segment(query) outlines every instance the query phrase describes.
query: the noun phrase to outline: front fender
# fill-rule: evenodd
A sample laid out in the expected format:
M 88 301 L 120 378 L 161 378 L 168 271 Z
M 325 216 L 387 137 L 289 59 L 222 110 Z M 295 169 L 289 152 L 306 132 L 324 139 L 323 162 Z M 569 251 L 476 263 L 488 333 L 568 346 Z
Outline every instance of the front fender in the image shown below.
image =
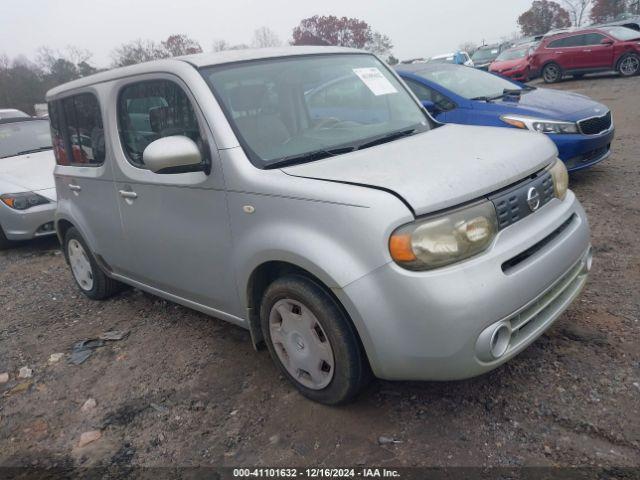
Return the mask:
M 414 218 L 401 201 L 385 192 L 359 187 L 344 185 L 344 188 L 360 188 L 367 193 L 362 206 L 305 200 L 307 199 L 245 193 L 229 193 L 229 202 L 233 243 L 233 263 L 236 267 L 236 276 L 240 298 L 243 306 L 248 307 L 247 287 L 254 271 L 262 264 L 273 261 L 287 262 L 309 272 L 331 289 L 340 289 L 391 260 L 388 250 L 388 239 L 393 230 L 400 224 L 410 221 Z M 250 205 L 255 208 L 253 213 L 244 213 L 244 207 Z M 317 184 L 321 181 L 309 181 Z

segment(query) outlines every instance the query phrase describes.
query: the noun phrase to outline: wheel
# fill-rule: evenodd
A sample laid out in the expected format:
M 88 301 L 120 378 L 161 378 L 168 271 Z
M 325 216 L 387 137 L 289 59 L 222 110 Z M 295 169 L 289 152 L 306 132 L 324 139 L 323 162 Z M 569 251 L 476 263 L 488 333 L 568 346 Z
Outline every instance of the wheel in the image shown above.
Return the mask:
M 271 357 L 282 372 L 305 397 L 318 402 L 329 405 L 343 404 L 352 399 L 365 385 L 370 377 L 369 366 L 353 326 L 337 304 L 321 286 L 306 277 L 291 274 L 274 281 L 267 289 L 262 299 L 260 313 L 262 331 Z
M 627 77 L 634 76 L 640 72 L 640 57 L 636 54 L 631 53 L 626 55 L 621 58 L 618 64 L 618 71 L 622 76 Z
M 549 63 L 543 68 L 542 75 L 545 83 L 554 83 L 559 81 L 562 77 L 562 72 L 560 66 L 554 63 Z
M 67 261 L 71 268 L 73 277 L 80 290 L 88 297 L 94 300 L 101 300 L 109 298 L 123 289 L 123 284 L 112 279 L 105 275 L 96 262 L 94 257 L 79 232 L 73 226 L 66 232 L 64 243 L 64 253 Z
M 1 226 L 0 227 L 0 250 L 4 250 L 7 249 L 12 246 L 12 242 L 11 241 L 7 239 Z

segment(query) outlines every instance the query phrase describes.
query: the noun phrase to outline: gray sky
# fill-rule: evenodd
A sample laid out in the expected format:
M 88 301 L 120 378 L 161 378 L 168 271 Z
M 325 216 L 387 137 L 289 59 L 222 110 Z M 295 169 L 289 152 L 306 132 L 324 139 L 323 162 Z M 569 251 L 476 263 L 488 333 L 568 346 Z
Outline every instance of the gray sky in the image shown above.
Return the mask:
M 184 33 L 199 41 L 205 51 L 209 51 L 214 40 L 223 39 L 231 43 L 249 43 L 256 28 L 267 26 L 276 32 L 283 41 L 290 39 L 292 30 L 301 19 L 317 14 L 356 17 L 368 22 L 372 28 L 388 35 L 394 44 L 394 54 L 401 59 L 425 56 L 451 51 L 464 41 L 494 41 L 517 30 L 516 20 L 518 15 L 529 8 L 532 0 L 379 0 L 172 0 L 29 0 L 15 1 L 1 0 L 3 24 L 0 30 L 0 52 L 12 57 L 23 54 L 33 59 L 37 48 L 43 44 L 59 50 L 71 44 L 90 50 L 94 54 L 92 64 L 106 67 L 111 61 L 110 52 L 118 45 L 141 37 L 159 41 L 175 33 Z

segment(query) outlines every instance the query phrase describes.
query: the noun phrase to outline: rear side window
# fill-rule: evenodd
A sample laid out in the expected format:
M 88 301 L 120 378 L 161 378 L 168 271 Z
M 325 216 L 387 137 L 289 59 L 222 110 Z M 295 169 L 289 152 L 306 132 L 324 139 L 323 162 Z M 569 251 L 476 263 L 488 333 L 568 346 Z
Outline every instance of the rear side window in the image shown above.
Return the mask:
M 84 93 L 49 103 L 49 110 L 53 145 L 57 163 L 61 165 L 90 166 L 98 166 L 103 164 L 106 155 L 104 132 L 100 108 L 97 98 L 92 93 Z
M 63 126 L 63 122 L 62 115 L 60 111 L 60 102 L 56 101 L 49 102 L 48 107 L 50 122 L 51 133 L 53 148 L 57 164 L 64 165 L 69 165 L 69 159 L 67 155 L 67 149 L 62 126 Z
M 561 48 L 582 46 L 585 45 L 585 40 L 586 35 L 575 35 L 556 40 L 549 44 L 549 48 Z
M 203 142 L 200 127 L 192 104 L 185 92 L 176 83 L 166 80 L 154 80 L 135 83 L 124 87 L 120 93 L 118 101 L 118 119 L 120 136 L 124 150 L 130 163 L 136 167 L 146 169 L 143 160 L 143 152 L 150 143 L 160 138 L 179 135 L 186 136 L 194 141 L 199 147 L 204 160 L 206 156 L 206 149 Z

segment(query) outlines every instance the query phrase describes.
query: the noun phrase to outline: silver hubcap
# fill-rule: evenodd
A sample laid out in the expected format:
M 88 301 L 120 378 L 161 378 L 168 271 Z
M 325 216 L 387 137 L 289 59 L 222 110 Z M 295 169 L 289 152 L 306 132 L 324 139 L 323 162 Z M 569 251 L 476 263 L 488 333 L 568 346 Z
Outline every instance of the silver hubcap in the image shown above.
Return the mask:
M 554 66 L 549 66 L 545 68 L 545 78 L 549 81 L 554 81 L 557 79 L 558 75 L 558 69 Z
M 628 57 L 622 61 L 620 68 L 623 74 L 628 75 L 632 75 L 638 72 L 640 65 L 640 59 L 632 56 L 633 57 Z
M 89 292 L 93 287 L 93 275 L 90 262 L 83 246 L 77 240 L 73 239 L 68 242 L 68 257 L 74 277 L 82 289 Z
M 334 374 L 334 356 L 329 340 L 316 316 L 305 306 L 300 302 L 290 299 L 283 299 L 275 303 L 271 310 L 269 318 L 269 327 L 272 344 L 281 362 L 289 373 L 294 378 L 305 387 L 315 390 L 324 389 L 331 381 Z

